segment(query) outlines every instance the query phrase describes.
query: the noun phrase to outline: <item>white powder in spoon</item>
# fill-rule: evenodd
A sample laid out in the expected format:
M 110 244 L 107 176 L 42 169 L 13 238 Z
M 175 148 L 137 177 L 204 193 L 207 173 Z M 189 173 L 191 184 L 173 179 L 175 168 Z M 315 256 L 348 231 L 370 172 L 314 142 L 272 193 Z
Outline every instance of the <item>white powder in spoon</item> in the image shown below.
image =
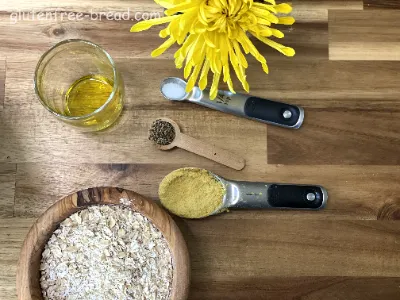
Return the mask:
M 164 96 L 169 99 L 176 100 L 182 100 L 186 94 L 185 87 L 178 83 L 174 82 L 166 82 L 162 87 L 162 89 L 161 89 Z

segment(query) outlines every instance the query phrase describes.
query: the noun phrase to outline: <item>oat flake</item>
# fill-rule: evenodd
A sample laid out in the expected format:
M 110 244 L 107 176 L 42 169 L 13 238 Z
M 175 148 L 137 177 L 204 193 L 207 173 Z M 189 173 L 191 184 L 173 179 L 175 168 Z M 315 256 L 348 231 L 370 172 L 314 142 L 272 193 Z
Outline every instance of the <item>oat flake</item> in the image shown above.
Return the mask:
M 167 242 L 160 232 L 146 217 L 125 207 L 119 206 L 93 206 L 72 215 L 61 223 L 59 227 L 50 238 L 42 254 L 41 271 L 41 277 L 40 281 L 44 299 L 55 300 L 111 300 L 116 299 L 155 300 L 170 299 L 172 280 L 172 257 Z

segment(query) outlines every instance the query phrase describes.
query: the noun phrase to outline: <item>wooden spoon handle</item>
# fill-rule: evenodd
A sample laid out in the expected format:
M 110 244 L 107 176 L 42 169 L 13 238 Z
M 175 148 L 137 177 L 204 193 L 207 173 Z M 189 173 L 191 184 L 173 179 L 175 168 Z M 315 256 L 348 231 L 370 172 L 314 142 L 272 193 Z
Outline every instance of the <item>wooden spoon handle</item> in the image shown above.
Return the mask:
M 199 155 L 207 158 L 214 161 L 237 170 L 242 170 L 245 166 L 246 163 L 244 159 L 229 151 L 219 148 L 214 145 L 205 143 L 201 141 L 184 134 L 180 134 L 178 139 L 176 139 L 176 146 Z

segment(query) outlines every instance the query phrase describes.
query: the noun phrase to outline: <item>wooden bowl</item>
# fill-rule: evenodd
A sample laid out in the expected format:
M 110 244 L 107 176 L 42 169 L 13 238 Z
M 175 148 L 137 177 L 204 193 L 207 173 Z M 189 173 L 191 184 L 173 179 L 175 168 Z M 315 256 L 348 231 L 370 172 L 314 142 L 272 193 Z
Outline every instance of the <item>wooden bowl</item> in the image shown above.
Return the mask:
M 151 220 L 156 227 L 160 230 L 168 242 L 171 252 L 173 260 L 173 278 L 171 299 L 176 300 L 183 300 L 188 298 L 190 267 L 188 250 L 182 235 L 179 229 L 173 220 L 165 211 L 152 201 L 145 198 L 137 193 L 118 188 L 92 188 L 72 194 L 66 197 L 57 202 L 48 209 L 34 224 L 30 230 L 24 242 L 20 255 L 17 273 L 17 291 L 18 299 L 23 300 L 43 300 L 40 284 L 40 273 L 39 269 L 42 252 L 48 240 L 60 223 L 72 214 L 85 208 L 91 205 L 104 205 L 121 204 L 121 199 L 130 201 L 130 207 L 135 211 L 139 212 Z

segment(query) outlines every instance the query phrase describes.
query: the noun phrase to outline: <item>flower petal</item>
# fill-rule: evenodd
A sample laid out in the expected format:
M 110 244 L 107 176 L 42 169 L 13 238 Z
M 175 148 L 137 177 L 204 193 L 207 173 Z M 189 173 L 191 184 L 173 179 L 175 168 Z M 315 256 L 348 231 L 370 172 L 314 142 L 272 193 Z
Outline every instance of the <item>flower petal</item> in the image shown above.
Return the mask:
M 281 31 L 273 28 L 269 29 L 271 30 L 273 36 L 278 38 L 282 38 L 284 37 L 284 33 Z
M 189 2 L 184 2 L 166 10 L 164 13 L 166 14 L 164 15 L 170 16 L 176 14 L 180 12 L 183 12 L 197 6 L 197 1 L 187 1 Z
M 170 8 L 171 8 L 175 5 L 174 4 L 167 0 L 154 0 L 155 2 L 156 3 L 163 7 L 167 9 Z
M 192 61 L 188 61 L 187 60 L 186 65 L 184 69 L 184 78 L 187 79 L 190 75 L 192 71 L 193 65 Z
M 194 87 L 200 72 L 202 68 L 202 66 L 204 62 L 204 55 L 202 55 L 202 59 L 200 63 L 195 64 L 195 66 L 193 71 L 190 77 L 186 86 L 186 92 L 188 92 L 188 93 L 192 91 Z
M 261 18 L 257 18 L 257 22 L 258 24 L 270 26 L 272 23 L 269 21 L 265 19 Z
M 198 43 L 197 41 L 196 47 L 193 51 L 193 55 L 192 58 L 193 62 L 195 65 L 203 62 L 205 54 L 205 46 L 204 39 L 202 35 L 200 35 L 199 38 Z
M 214 73 L 214 75 L 212 85 L 210 91 L 210 100 L 214 100 L 216 97 L 218 93 L 218 86 L 221 74 L 220 72 L 218 73 Z
M 278 24 L 291 25 L 293 25 L 295 21 L 296 20 L 292 17 L 288 16 L 284 17 L 279 17 L 279 21 Z
M 213 42 L 210 37 L 210 33 L 209 32 L 205 32 L 204 35 L 205 42 L 208 46 L 212 48 L 216 48 L 215 44 Z
M 259 36 L 256 36 L 259 40 L 273 48 L 285 55 L 291 57 L 295 55 L 295 51 L 293 48 L 284 46 L 284 45 L 278 43 L 267 38 Z
M 165 38 L 170 35 L 169 25 L 167 28 L 163 29 L 159 32 L 159 36 L 162 38 Z
M 260 3 L 254 3 L 254 7 L 250 10 L 254 13 L 256 13 L 260 15 L 261 16 L 272 13 L 277 13 L 277 12 L 273 5 L 264 4 Z
M 207 58 L 204 63 L 200 77 L 199 83 L 199 87 L 202 91 L 203 90 L 206 88 L 207 84 L 208 75 L 210 68 L 210 64 Z
M 245 43 L 246 44 L 248 48 L 250 53 L 260 62 L 263 64 L 263 63 L 267 63 L 266 62 L 265 58 L 261 55 L 257 49 L 247 36 L 246 34 L 242 33 L 241 36 L 243 43 Z
M 226 82 L 230 91 L 233 93 L 236 93 L 233 87 L 232 78 L 231 80 L 229 65 L 227 64 L 228 65 L 224 65 L 223 70 L 224 78 L 224 82 Z
M 234 41 L 232 42 L 234 47 L 235 53 L 237 55 L 240 65 L 241 65 L 245 68 L 249 67 L 246 59 L 244 55 L 241 50 L 239 43 L 236 41 Z
M 171 37 L 167 40 L 161 45 L 156 49 L 152 51 L 151 55 L 152 57 L 156 57 L 162 54 L 163 53 L 174 44 L 176 40 L 172 37 Z
M 177 15 L 173 15 L 175 16 L 171 16 L 159 18 L 148 20 L 142 21 L 132 26 L 130 30 L 132 32 L 138 32 L 146 30 L 150 28 L 155 25 L 158 25 L 166 23 L 171 21 L 178 17 Z
M 199 49 L 199 45 L 200 47 L 202 46 L 199 42 L 201 39 L 201 35 L 197 35 L 195 39 L 192 43 L 193 44 L 189 45 L 188 51 L 186 56 L 186 60 L 189 61 L 193 61 L 192 58 L 194 55 L 198 55 L 198 53 L 196 53 L 196 50 Z
M 181 69 L 185 63 L 184 76 L 188 80 L 187 89 L 192 90 L 197 81 L 200 89 L 206 89 L 209 70 L 213 72 L 213 78 L 210 91 L 210 98 L 214 99 L 218 93 L 218 84 L 221 79 L 226 82 L 230 91 L 234 93 L 233 82 L 231 76 L 231 66 L 245 91 L 250 91 L 245 72 L 248 65 L 245 54 L 251 54 L 260 62 L 264 72 L 269 73 L 267 62 L 265 58 L 249 38 L 248 33 L 252 34 L 259 40 L 287 56 L 295 56 L 295 50 L 273 41 L 268 37 L 283 38 L 285 34 L 280 30 L 269 27 L 273 24 L 293 25 L 295 19 L 290 16 L 283 16 L 292 12 L 292 5 L 285 3 L 276 4 L 275 0 L 266 0 L 258 2 L 254 0 L 154 0 L 160 5 L 166 8 L 166 17 L 143 21 L 132 26 L 131 31 L 136 32 L 148 29 L 152 26 L 166 23 L 170 24 L 159 32 L 159 36 L 166 39 L 159 47 L 152 52 L 152 56 L 159 56 L 175 43 L 182 46 L 174 54 L 175 66 Z
M 286 3 L 280 3 L 282 4 L 275 5 L 275 8 L 278 13 L 288 14 L 292 12 L 292 6 Z

